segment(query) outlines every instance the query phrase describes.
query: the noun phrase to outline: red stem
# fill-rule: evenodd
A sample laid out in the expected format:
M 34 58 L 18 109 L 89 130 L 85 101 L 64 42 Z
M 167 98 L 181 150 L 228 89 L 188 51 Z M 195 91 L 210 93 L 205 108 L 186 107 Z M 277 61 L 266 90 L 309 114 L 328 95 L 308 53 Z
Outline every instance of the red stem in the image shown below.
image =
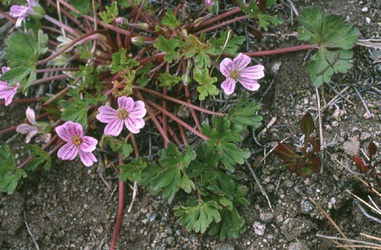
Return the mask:
M 146 103 L 150 103 L 149 104 L 163 113 L 164 113 L 173 120 L 190 131 L 198 136 L 202 139 L 205 140 L 209 140 L 209 138 L 204 135 L 199 131 L 198 131 L 189 125 L 185 122 L 174 115 L 168 111 L 164 109 L 160 106 L 154 103 L 155 102 L 147 101 L 146 99 Z
M 202 33 L 206 33 L 212 31 L 221 27 L 223 27 L 235 22 L 243 20 L 246 20 L 248 17 L 248 15 L 244 15 L 244 16 L 237 17 L 233 19 L 226 21 L 211 27 L 205 29 L 197 32 L 193 35 L 197 35 L 196 36 Z
M 37 61 L 37 65 L 41 65 L 46 63 L 62 54 L 63 53 L 71 47 L 82 40 L 92 35 L 103 32 L 105 30 L 93 30 L 95 31 L 91 31 L 85 34 L 80 36 L 65 46 L 60 50 L 54 54 L 42 60 Z
M 298 51 L 312 49 L 318 49 L 320 45 L 316 44 L 302 44 L 304 45 L 291 46 L 291 47 L 275 49 L 273 50 L 261 51 L 249 52 L 243 53 L 246 55 L 250 57 L 255 57 L 272 55 L 281 54 Z
M 119 179 L 119 183 L 118 202 L 118 209 L 117 218 L 115 226 L 114 231 L 110 245 L 110 250 L 115 250 L 118 236 L 121 228 L 123 216 L 124 200 L 124 182 L 120 180 Z M 122 154 L 119 154 L 119 165 L 122 165 L 123 163 L 123 158 Z
M 37 102 L 41 100 L 43 98 L 38 97 L 36 98 L 32 98 L 18 99 L 12 100 L 12 103 L 22 103 Z M 0 101 L 0 105 L 4 105 L 5 103 L 5 101 Z
M 146 108 L 149 115 L 151 119 L 154 123 L 159 132 L 162 136 L 164 140 L 164 143 L 165 145 L 168 144 L 169 140 L 168 136 L 167 136 L 159 122 L 157 118 L 156 117 L 155 113 L 154 113 L 149 105 L 146 105 Z M 139 99 L 146 103 L 148 102 L 143 98 L 142 94 L 139 91 L 138 90 L 136 94 Z
M 133 89 L 137 89 L 142 90 L 146 92 L 154 95 L 168 100 L 188 107 L 201 112 L 212 115 L 221 116 L 225 116 L 225 114 L 217 112 L 209 111 L 211 110 L 204 109 L 193 104 L 188 103 L 180 100 L 160 93 L 150 89 L 134 85 L 133 88 Z

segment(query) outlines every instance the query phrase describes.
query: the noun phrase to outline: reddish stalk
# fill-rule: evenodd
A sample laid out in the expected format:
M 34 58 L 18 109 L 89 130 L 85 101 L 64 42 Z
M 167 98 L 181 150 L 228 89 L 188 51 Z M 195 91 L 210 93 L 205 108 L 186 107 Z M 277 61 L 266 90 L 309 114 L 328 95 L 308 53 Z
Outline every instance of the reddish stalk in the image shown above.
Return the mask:
M 37 97 L 36 98 L 32 98 L 18 99 L 12 100 L 12 104 L 15 103 L 19 104 L 20 103 L 24 103 L 37 102 L 41 100 L 43 98 Z M 4 105 L 5 103 L 5 101 L 0 101 L 0 105 Z
M 160 111 L 165 114 L 176 122 L 180 125 L 184 127 L 204 140 L 209 140 L 209 138 L 204 135 L 199 131 L 198 131 L 189 125 L 185 122 L 174 115 L 168 111 L 164 109 L 160 106 L 154 103 L 155 102 L 147 101 L 146 99 L 146 103 L 148 103 L 152 106 Z
M 237 13 L 241 12 L 241 9 L 237 7 L 231 10 L 219 15 L 201 23 L 197 28 L 201 28 L 217 22 L 222 19 L 228 17 Z M 187 25 L 187 29 L 193 27 L 194 23 L 193 23 L 188 26 Z
M 318 49 L 320 45 L 316 44 L 302 44 L 304 45 L 291 46 L 291 47 L 275 49 L 273 50 L 261 51 L 249 52 L 243 53 L 246 55 L 250 57 L 255 57 L 272 55 L 288 53 L 298 51 L 312 49 Z
M 95 34 L 103 32 L 105 30 L 93 30 L 95 31 L 91 31 L 85 34 L 80 36 L 65 46 L 60 50 L 54 54 L 42 60 L 37 61 L 37 65 L 41 65 L 46 63 L 57 57 L 63 53 L 71 47 L 77 43 L 90 36 Z
M 148 93 L 152 94 L 161 98 L 166 99 L 175 103 L 186 106 L 193 109 L 207 114 L 219 116 L 225 116 L 225 114 L 204 109 L 193 104 L 188 103 L 177 99 L 169 96 L 164 95 L 161 93 L 157 92 L 153 90 L 138 86 L 135 86 L 134 84 L 133 89 L 137 89 L 142 90 Z
M 200 130 L 201 132 L 201 125 L 197 115 L 194 109 L 193 108 L 189 108 L 193 119 L 199 131 Z M 187 103 L 192 104 L 191 101 L 191 96 L 189 88 L 189 86 L 187 85 L 184 86 L 186 96 L 187 98 Z
M 40 79 L 36 80 L 33 84 L 30 85 L 33 86 L 44 83 L 56 80 L 62 79 L 66 79 L 67 77 L 67 75 L 54 75 L 56 76 L 47 77 Z
M 110 245 L 110 250 L 115 250 L 118 236 L 119 236 L 120 231 L 122 223 L 123 216 L 124 202 L 124 182 L 120 180 L 119 179 L 119 183 L 118 202 L 118 207 L 117 218 L 115 226 L 114 231 Z M 125 164 L 123 162 L 123 157 L 120 153 L 119 156 L 119 165 Z
M 165 132 L 164 131 L 157 118 L 156 119 L 156 114 L 154 113 L 149 105 L 146 105 L 147 112 L 149 115 L 151 119 L 154 123 L 159 132 L 163 137 L 165 145 L 169 143 L 169 139 Z M 147 102 L 143 97 L 140 92 L 137 92 L 137 97 L 144 102 L 147 103 Z
M 228 25 L 235 22 L 245 20 L 248 18 L 248 15 L 245 15 L 220 23 L 216 25 L 199 31 L 194 34 L 196 36 L 202 33 L 206 33 L 217 29 Z
M 36 72 L 39 73 L 50 72 L 65 71 L 78 71 L 79 68 L 75 67 L 71 67 L 73 68 L 53 68 L 37 69 Z

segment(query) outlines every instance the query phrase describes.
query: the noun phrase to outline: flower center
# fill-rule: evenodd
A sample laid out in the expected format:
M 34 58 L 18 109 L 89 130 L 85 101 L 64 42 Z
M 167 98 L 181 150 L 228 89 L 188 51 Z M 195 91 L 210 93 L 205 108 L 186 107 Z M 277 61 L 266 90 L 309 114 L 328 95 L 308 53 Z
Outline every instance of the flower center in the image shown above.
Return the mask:
M 236 70 L 234 70 L 229 73 L 230 77 L 234 79 L 235 80 L 237 80 L 240 76 L 240 72 Z
M 77 136 L 74 136 L 72 140 L 73 143 L 78 146 L 81 145 L 82 141 L 81 137 Z
M 127 119 L 129 114 L 125 109 L 119 109 L 118 112 L 118 117 L 123 120 Z

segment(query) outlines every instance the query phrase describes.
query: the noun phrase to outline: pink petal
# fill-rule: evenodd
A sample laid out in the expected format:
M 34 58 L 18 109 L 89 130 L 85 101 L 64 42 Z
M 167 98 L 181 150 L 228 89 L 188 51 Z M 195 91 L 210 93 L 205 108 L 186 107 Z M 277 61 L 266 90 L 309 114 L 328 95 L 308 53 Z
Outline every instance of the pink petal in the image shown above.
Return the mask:
M 132 98 L 130 97 L 122 96 L 118 98 L 118 108 L 121 109 L 125 109 L 126 111 L 130 111 L 132 110 L 134 106 L 134 102 Z
M 72 121 L 69 121 L 65 123 L 62 125 L 55 128 L 56 132 L 60 138 L 66 142 L 72 142 L 73 137 L 76 136 L 82 137 L 83 136 L 83 132 L 82 127 L 80 124 L 71 122 Z
M 263 78 L 265 76 L 264 71 L 264 66 L 262 65 L 256 65 L 243 69 L 240 73 L 240 77 L 247 78 L 257 79 L 256 80 Z M 238 81 L 240 79 L 239 77 Z
M 32 109 L 28 106 L 27 110 L 26 111 L 26 117 L 30 124 L 34 125 L 36 124 L 35 113 L 33 109 Z
M 251 61 L 250 57 L 247 56 L 241 53 L 239 53 L 237 57 L 233 59 L 233 62 L 235 66 L 235 69 L 239 71 L 243 70 Z
M 223 83 L 222 81 L 221 88 L 224 90 L 225 94 L 229 95 L 233 93 L 236 85 L 236 81 L 233 79 L 229 77 L 230 78 L 227 78 Z
M 259 89 L 260 88 L 260 84 L 255 80 L 246 78 L 241 79 L 241 77 L 239 80 L 243 87 L 250 91 L 255 91 Z
M 129 111 L 128 117 L 131 118 L 142 118 L 146 115 L 147 111 L 145 108 L 145 105 L 143 101 L 136 101 L 134 107 L 131 111 Z
M 104 132 L 105 135 L 117 136 L 121 133 L 123 126 L 123 120 L 119 119 L 115 119 L 106 125 Z
M 99 113 L 96 117 L 99 121 L 104 123 L 108 123 L 116 119 L 118 119 L 118 112 L 114 109 L 109 106 L 102 106 L 98 108 Z
M 10 68 L 5 66 L 4 65 L 1 69 L 3 74 L 10 70 Z M 1 77 L 1 73 L 0 75 Z
M 82 137 L 82 142 L 80 146 L 80 151 L 86 152 L 90 152 L 94 150 L 95 150 L 96 146 L 98 142 L 99 141 L 94 138 L 89 136 L 86 136 Z
M 220 64 L 220 70 L 222 74 L 226 77 L 230 77 L 230 72 L 236 69 L 234 64 L 232 60 L 228 58 L 225 58 Z
M 19 85 L 19 83 L 17 83 L 13 86 L 8 86 L 8 83 L 4 81 L 0 81 L 0 98 L 4 98 L 5 100 L 5 106 L 9 105 L 12 101 L 12 100 L 15 95 L 17 91 L 17 89 Z
M 33 131 L 37 131 L 38 129 L 38 128 L 29 124 L 24 123 L 17 126 L 16 131 L 17 132 L 22 134 L 26 134 L 31 132 Z
M 27 13 L 27 11 L 28 7 L 26 6 L 16 5 L 12 5 L 14 6 L 11 6 L 9 15 L 16 18 L 23 16 L 25 17 L 25 13 Z
M 33 131 L 32 131 L 26 135 L 25 142 L 28 143 L 29 143 L 32 138 L 37 134 L 38 130 L 37 129 Z
M 79 155 L 81 160 L 84 165 L 88 167 L 92 166 L 94 162 L 97 162 L 97 160 L 93 153 L 89 152 L 87 152 L 79 151 Z
M 65 160 L 73 160 L 77 155 L 79 151 L 78 147 L 75 144 L 71 143 L 67 143 L 58 150 L 57 155 L 60 159 Z
M 136 134 L 140 132 L 140 129 L 144 127 L 145 123 L 144 119 L 138 118 L 134 118 L 136 119 L 127 119 L 125 122 L 125 124 L 128 130 L 132 133 Z

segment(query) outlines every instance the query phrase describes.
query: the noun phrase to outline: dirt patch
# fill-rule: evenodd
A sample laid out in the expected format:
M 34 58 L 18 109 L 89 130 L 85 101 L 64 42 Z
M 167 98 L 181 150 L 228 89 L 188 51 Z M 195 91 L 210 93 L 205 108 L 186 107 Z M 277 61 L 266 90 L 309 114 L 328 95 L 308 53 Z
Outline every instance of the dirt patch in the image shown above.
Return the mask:
M 222 242 L 215 238 L 187 232 L 178 225 L 172 209 L 177 203 L 170 205 L 159 197 L 151 197 L 141 187 L 131 213 L 125 214 L 118 244 L 118 249 L 329 249 L 334 247 L 331 242 L 316 236 L 316 234 L 337 235 L 336 231 L 310 200 L 317 202 L 334 220 L 348 238 L 361 239 L 360 233 L 377 234 L 381 229 L 381 225 L 363 215 L 354 200 L 345 190 L 349 190 L 365 199 L 375 196 L 343 166 L 356 170 L 350 155 L 365 147 L 370 140 L 381 143 L 380 102 L 381 87 L 379 65 L 373 64 L 370 56 L 373 51 L 363 47 L 356 47 L 353 67 L 348 74 L 333 76 L 331 83 L 320 88 L 321 106 L 326 107 L 322 113 L 324 136 L 327 147 L 321 155 L 323 164 L 322 173 L 304 180 L 287 172 L 280 167 L 281 162 L 270 153 L 255 172 L 268 196 L 269 202 L 263 195 L 248 169 L 244 167 L 237 172 L 248 190 L 249 208 L 242 211 L 246 221 L 246 232 L 237 239 Z M 37 245 L 42 249 L 107 249 L 112 235 L 117 209 L 117 176 L 115 171 L 98 166 L 87 169 L 79 162 L 62 162 L 57 159 L 51 170 L 34 172 L 21 182 L 16 192 L 12 195 L 0 194 L 0 249 L 37 249 Z M 261 89 L 255 96 L 262 104 L 261 114 L 265 125 L 273 118 L 277 120 L 257 142 L 251 141 L 255 156 L 266 155 L 278 142 L 287 138 L 286 143 L 299 145 L 302 134 L 298 126 L 299 119 L 307 111 L 317 118 L 317 94 L 310 84 L 309 77 L 303 66 L 309 55 L 305 51 L 288 54 L 260 58 L 267 70 Z M 363 39 L 380 38 L 381 1 L 322 1 L 296 0 L 292 2 L 298 11 L 307 6 L 316 6 L 330 14 L 344 15 L 360 29 Z M 269 31 L 247 47 L 267 49 L 298 44 L 294 32 L 297 26 L 295 16 L 290 10 L 289 1 L 281 1 L 272 10 L 285 20 L 284 24 Z M 0 129 L 19 124 L 24 117 L 25 106 L 12 105 L 8 107 L 0 107 L 1 124 Z M 26 157 L 22 144 L 23 136 L 14 137 L 14 132 L 2 135 L 1 140 L 9 140 L 9 144 L 18 153 L 19 163 Z M 126 207 L 131 202 L 131 189 L 126 190 Z M 109 188 L 101 178 L 99 173 L 104 176 Z M 7 119 L 12 114 L 12 119 Z

